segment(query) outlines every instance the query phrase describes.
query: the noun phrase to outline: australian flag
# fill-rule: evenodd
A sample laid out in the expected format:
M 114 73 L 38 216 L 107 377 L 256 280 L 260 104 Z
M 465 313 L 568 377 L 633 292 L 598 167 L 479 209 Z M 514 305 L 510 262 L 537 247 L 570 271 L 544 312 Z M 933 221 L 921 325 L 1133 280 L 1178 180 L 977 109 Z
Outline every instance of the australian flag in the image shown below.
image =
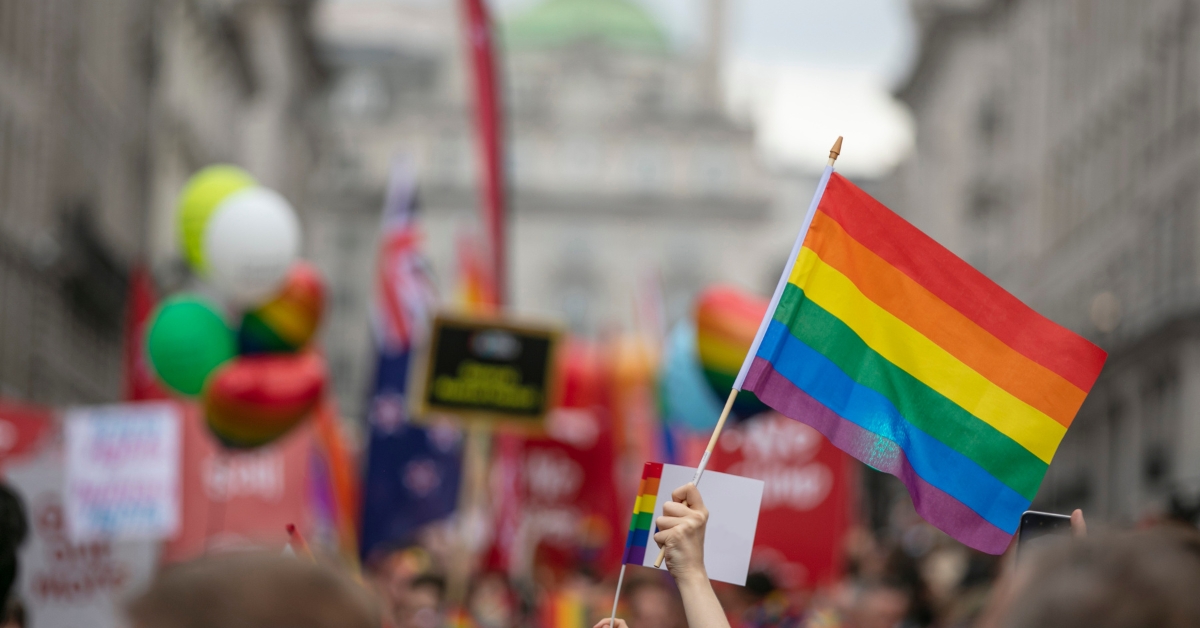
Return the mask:
M 425 259 L 420 252 L 420 236 L 415 219 L 417 201 L 415 181 L 411 170 L 402 159 L 393 164 L 384 204 L 373 316 L 373 332 L 378 359 L 374 384 L 368 404 L 369 437 L 367 471 L 364 489 L 361 546 L 364 560 L 376 552 L 408 543 L 422 526 L 453 514 L 457 503 L 462 461 L 461 433 L 455 428 L 427 428 L 411 424 L 408 414 L 407 386 L 412 349 L 428 340 L 429 321 L 436 304 L 436 296 Z

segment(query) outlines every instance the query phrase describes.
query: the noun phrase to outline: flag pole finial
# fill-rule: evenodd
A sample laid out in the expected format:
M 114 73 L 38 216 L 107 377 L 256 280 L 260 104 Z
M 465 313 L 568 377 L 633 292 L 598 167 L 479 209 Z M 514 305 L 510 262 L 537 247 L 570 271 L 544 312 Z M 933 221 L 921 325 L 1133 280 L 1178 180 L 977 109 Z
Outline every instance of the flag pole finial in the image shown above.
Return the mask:
M 829 153 L 829 158 L 828 165 L 832 167 L 840 154 L 842 146 L 843 138 L 842 136 L 838 136 Z

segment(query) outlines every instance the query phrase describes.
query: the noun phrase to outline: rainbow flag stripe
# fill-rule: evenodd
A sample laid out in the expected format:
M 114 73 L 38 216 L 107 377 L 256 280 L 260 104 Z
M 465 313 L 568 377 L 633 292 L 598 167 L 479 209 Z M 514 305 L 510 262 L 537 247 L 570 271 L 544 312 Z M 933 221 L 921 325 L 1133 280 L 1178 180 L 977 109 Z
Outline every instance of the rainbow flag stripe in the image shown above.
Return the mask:
M 918 512 L 929 522 L 972 548 L 999 555 L 1007 548 L 1022 513 L 1034 498 L 1057 448 L 1105 362 L 1106 352 L 1040 315 L 841 176 L 827 171 L 823 193 L 782 289 L 777 291 L 742 385 L 768 405 L 823 432 L 835 445 L 872 467 L 895 475 L 906 484 Z
M 643 565 L 646 551 L 653 522 L 653 515 L 659 489 L 659 485 L 663 469 L 663 463 L 648 462 L 644 464 L 642 478 L 640 483 L 630 524 L 623 561 L 626 564 Z

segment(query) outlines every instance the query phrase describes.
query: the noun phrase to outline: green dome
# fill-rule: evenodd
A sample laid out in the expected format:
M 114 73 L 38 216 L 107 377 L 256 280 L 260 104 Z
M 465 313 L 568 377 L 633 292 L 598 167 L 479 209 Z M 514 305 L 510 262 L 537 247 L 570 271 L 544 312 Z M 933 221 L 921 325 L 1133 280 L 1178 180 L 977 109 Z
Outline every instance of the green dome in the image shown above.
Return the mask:
M 503 32 L 505 44 L 513 48 L 555 47 L 581 40 L 594 39 L 617 48 L 662 52 L 668 49 L 667 38 L 652 17 L 643 9 L 629 0 L 547 0 L 505 22 Z

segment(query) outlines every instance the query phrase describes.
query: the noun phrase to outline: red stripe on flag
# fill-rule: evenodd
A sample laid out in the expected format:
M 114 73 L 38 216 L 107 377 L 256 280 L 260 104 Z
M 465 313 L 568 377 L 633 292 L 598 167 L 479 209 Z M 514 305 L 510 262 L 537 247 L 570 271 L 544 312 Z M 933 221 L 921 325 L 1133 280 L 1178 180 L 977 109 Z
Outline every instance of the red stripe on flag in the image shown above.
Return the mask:
M 1106 353 L 1082 337 L 1042 316 L 944 247 L 835 172 L 828 183 L 818 209 L 839 223 L 850 236 L 923 286 L 939 298 L 1019 353 L 1055 372 L 1085 392 L 1091 389 L 1106 359 Z

